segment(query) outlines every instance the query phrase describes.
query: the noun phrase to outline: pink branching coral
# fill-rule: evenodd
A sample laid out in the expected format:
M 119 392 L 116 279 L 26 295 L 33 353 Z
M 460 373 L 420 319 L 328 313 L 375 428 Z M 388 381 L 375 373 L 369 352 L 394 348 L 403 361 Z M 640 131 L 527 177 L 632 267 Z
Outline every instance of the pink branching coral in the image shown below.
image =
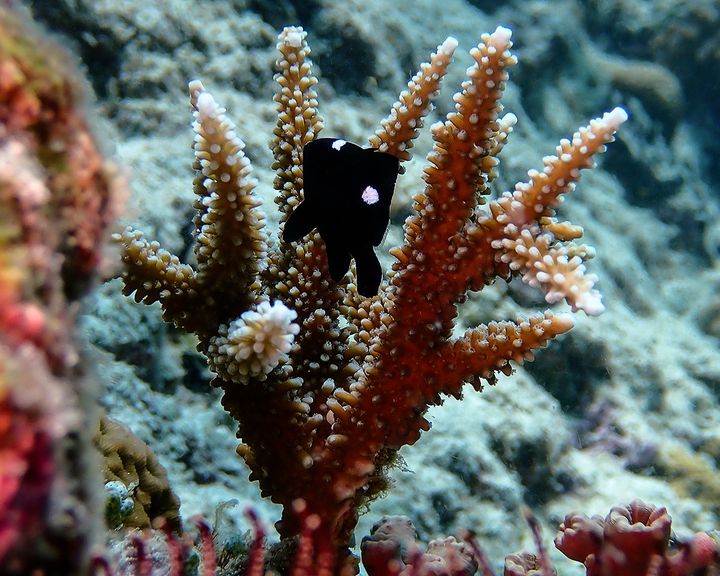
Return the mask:
M 131 228 L 116 236 L 123 249 L 125 293 L 144 303 L 161 302 L 165 320 L 195 334 L 215 376 L 213 385 L 224 390 L 223 405 L 238 422 L 239 452 L 264 494 L 285 507 L 278 527 L 284 539 L 299 535 L 304 525 L 293 509 L 300 500 L 317 523 L 312 544 L 319 574 L 341 573 L 347 560 L 347 545 L 361 507 L 387 488 L 386 470 L 401 447 L 415 442 L 431 425 L 423 415 L 445 395 L 460 396 L 465 381 L 478 389 L 533 357 L 533 352 L 574 325 L 570 315 L 547 312 L 513 322 L 490 322 L 453 337 L 457 307 L 470 291 L 480 291 L 487 283 L 516 276 L 545 292 L 548 303 L 566 300 L 573 309 L 599 315 L 603 308 L 593 275 L 586 273 L 584 262 L 593 250 L 567 242 L 581 237 L 582 229 L 554 218 L 555 208 L 627 117 L 618 107 L 563 141 L 528 179 L 490 203 L 486 199 L 498 165 L 498 157 L 516 120 L 513 114 L 502 115 L 501 99 L 510 67 L 515 64 L 509 29 L 499 27 L 470 52 L 475 62 L 455 99 L 455 110 L 431 127 L 434 143 L 412 213 L 405 224 L 405 242 L 391 251 L 395 261 L 376 297 L 362 298 L 352 269 L 339 283 L 331 280 L 324 244 L 317 231 L 296 242 L 270 243 L 244 145 L 226 112 L 198 80 L 189 85 L 194 114 L 196 267 L 190 266 Z M 303 198 L 303 150 L 323 129 L 305 33 L 301 28 L 287 28 L 280 34 L 277 82 L 278 119 L 272 144 L 281 229 Z M 421 67 L 370 141 L 372 147 L 397 157 L 403 167 L 458 43 L 449 37 Z

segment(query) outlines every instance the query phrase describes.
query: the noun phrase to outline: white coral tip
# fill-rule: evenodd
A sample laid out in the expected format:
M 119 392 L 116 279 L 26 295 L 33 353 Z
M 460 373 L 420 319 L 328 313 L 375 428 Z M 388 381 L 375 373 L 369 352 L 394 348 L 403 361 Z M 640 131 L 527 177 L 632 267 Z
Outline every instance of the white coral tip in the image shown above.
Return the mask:
M 501 118 L 500 122 L 501 122 L 503 126 L 514 126 L 516 125 L 518 120 L 517 116 L 513 113 L 507 113 Z
M 220 356 L 226 356 L 212 368 L 223 377 L 227 377 L 241 383 L 247 383 L 249 377 L 254 377 L 261 380 L 282 362 L 286 360 L 300 328 L 294 321 L 298 313 L 277 300 L 273 305 L 263 300 L 255 310 L 247 310 L 237 319 L 231 322 L 227 329 L 227 337 L 218 338 L 217 343 Z
M 603 313 L 606 308 L 602 302 L 602 295 L 596 290 L 592 290 L 581 295 L 574 304 L 574 308 L 582 310 L 590 316 L 597 316 Z
M 206 91 L 202 91 L 197 98 L 197 107 L 199 115 L 203 118 L 212 118 L 217 114 L 218 106 L 212 95 Z
M 505 49 L 508 45 L 512 34 L 512 32 L 508 27 L 498 26 L 494 32 L 490 35 L 492 42 L 497 48 L 501 50 Z
M 609 112 L 604 114 L 602 119 L 605 124 L 615 130 L 623 123 L 628 120 L 628 114 L 626 110 L 620 107 L 616 107 Z
M 189 92 L 191 95 L 205 91 L 204 85 L 202 83 L 198 78 L 189 82 L 188 85 Z
M 438 48 L 438 52 L 449 55 L 453 54 L 458 45 L 458 40 L 450 35 Z
M 302 29 L 292 29 L 285 34 L 284 41 L 286 44 L 294 48 L 299 48 L 302 46 L 303 38 Z

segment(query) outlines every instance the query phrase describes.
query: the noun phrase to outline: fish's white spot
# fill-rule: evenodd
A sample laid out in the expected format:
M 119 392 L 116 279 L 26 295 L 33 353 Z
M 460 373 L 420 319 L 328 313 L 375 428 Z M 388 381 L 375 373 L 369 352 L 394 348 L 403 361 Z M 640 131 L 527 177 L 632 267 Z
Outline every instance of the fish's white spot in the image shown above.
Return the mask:
M 363 190 L 361 197 L 366 204 L 371 205 L 377 203 L 379 200 L 379 194 L 378 190 L 373 187 L 369 185 Z
M 346 143 L 347 145 L 347 141 L 340 139 L 338 139 L 333 142 L 331 146 L 334 150 L 339 151 Z

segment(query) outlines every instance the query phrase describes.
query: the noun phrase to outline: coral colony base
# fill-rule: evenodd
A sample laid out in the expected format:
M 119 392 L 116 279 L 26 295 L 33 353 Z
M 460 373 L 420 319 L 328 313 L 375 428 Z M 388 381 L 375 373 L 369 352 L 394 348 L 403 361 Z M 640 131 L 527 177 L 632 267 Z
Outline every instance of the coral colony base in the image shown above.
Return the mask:
M 255 536 L 244 554 L 225 548 L 216 551 L 210 526 L 199 521 L 199 556 L 181 529 L 177 505 L 161 467 L 145 444 L 95 410 L 91 382 L 83 374 L 82 350 L 73 339 L 78 299 L 92 283 L 100 255 L 101 237 L 114 216 L 124 188 L 96 148 L 81 109 L 77 75 L 57 46 L 0 6 L 0 390 L 0 575 L 184 574 L 261 576 L 266 571 L 303 576 L 355 573 L 357 565 L 347 548 L 360 508 L 387 488 L 386 472 L 401 446 L 415 442 L 429 425 L 423 414 L 445 394 L 460 397 L 463 381 L 477 388 L 532 356 L 533 351 L 572 326 L 571 316 L 546 313 L 516 322 L 491 322 L 452 338 L 457 303 L 495 279 L 517 276 L 544 291 L 549 303 L 564 299 L 576 310 L 599 314 L 603 306 L 583 263 L 592 250 L 568 242 L 581 237 L 581 228 L 554 220 L 553 209 L 626 117 L 617 108 L 564 141 L 524 183 L 492 202 L 485 201 L 501 151 L 516 119 L 499 113 L 508 67 L 514 63 L 508 29 L 499 28 L 471 52 L 475 61 L 447 119 L 431 127 L 435 142 L 402 244 L 391 252 L 396 260 L 376 296 L 360 297 L 354 269 L 334 282 L 320 230 L 270 246 L 242 142 L 224 111 L 198 81 L 189 86 L 195 117 L 196 265 L 194 269 L 132 229 L 115 236 L 123 248 L 125 291 L 141 302 L 161 302 L 166 320 L 196 335 L 224 394 L 223 404 L 239 423 L 240 453 L 265 494 L 285 507 L 278 526 L 283 540 L 270 555 L 265 553 L 262 527 L 251 513 Z M 568 515 L 555 542 L 558 550 L 585 565 L 590 576 L 718 574 L 718 545 L 703 533 L 685 542 L 672 542 L 666 510 L 635 502 L 612 510 L 606 519 Z M 278 119 L 273 146 L 282 231 L 303 200 L 304 151 L 322 129 L 303 29 L 289 27 L 279 36 Z M 461 575 L 492 572 L 479 544 L 468 534 L 463 544 L 451 538 L 432 541 L 423 552 L 409 519 L 392 517 L 380 520 L 361 546 L 366 571 L 372 576 Z M 457 43 L 448 38 L 413 79 L 369 143 L 371 148 L 405 163 Z M 145 533 L 130 532 L 120 558 L 93 555 L 102 515 L 95 493 L 98 450 L 105 459 L 105 477 L 117 503 L 115 520 L 148 528 Z M 539 553 L 507 556 L 505 575 L 552 574 L 536 523 L 529 517 Z M 364 237 L 362 262 L 370 262 L 374 237 Z M 374 193 L 355 189 L 369 206 L 375 203 Z M 140 484 L 125 480 L 131 466 Z M 142 497 L 148 507 L 128 512 Z M 87 431 L 97 430 L 94 451 Z

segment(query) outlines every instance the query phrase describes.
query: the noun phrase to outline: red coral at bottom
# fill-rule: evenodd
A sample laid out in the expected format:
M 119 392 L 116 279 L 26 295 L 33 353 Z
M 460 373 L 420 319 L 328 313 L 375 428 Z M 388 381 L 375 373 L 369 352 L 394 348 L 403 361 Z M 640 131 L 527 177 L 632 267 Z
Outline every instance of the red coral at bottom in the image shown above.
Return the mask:
M 32 414 L 25 413 L 12 403 L 11 398 L 0 389 L 0 510 L 4 511 L 0 517 L 0 564 L 10 569 L 15 561 L 13 550 L 24 549 L 18 544 L 30 542 L 42 531 L 54 468 L 52 453 L 52 438 Z
M 604 519 L 598 516 L 591 518 L 578 514 L 567 515 L 555 539 L 555 546 L 569 558 L 585 564 L 587 576 L 683 576 L 693 574 L 720 574 L 720 549 L 717 543 L 705 533 L 695 534 L 689 541 L 671 542 L 671 518 L 664 507 L 658 507 L 636 500 L 625 506 L 614 507 Z

